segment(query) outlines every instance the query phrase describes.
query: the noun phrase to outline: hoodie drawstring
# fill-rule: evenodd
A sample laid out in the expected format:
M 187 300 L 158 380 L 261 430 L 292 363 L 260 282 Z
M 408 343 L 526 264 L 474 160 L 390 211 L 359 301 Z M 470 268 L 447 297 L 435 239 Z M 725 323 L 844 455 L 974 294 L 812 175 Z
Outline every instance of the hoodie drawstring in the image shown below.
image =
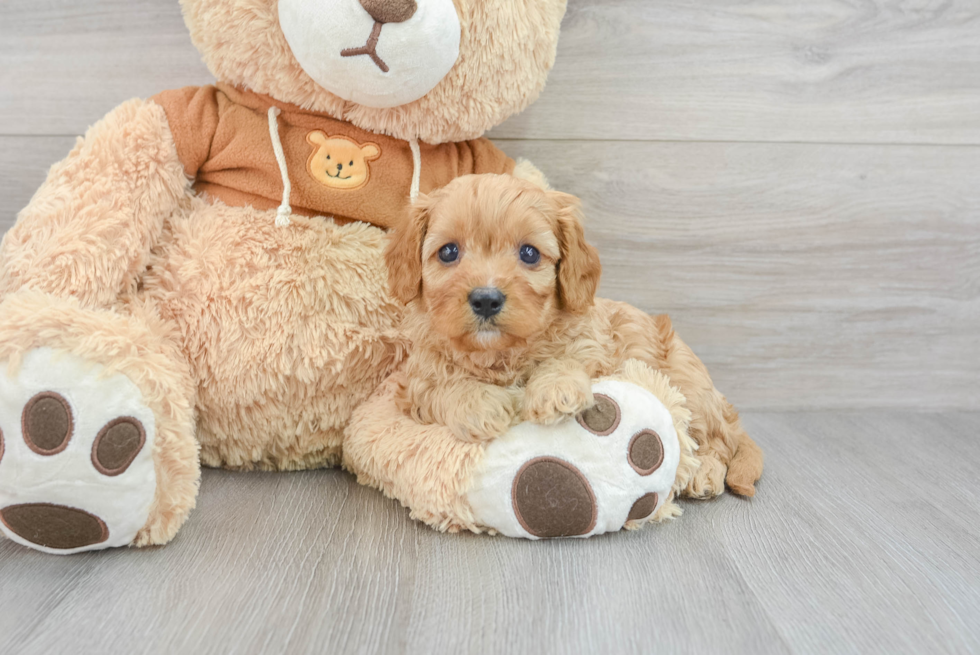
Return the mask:
M 269 107 L 268 114 L 269 131 L 276 160 L 279 167 L 283 185 L 283 196 L 281 204 L 277 209 L 275 225 L 279 227 L 288 227 L 291 223 L 290 218 L 292 211 L 290 204 L 291 188 L 286 159 L 281 141 L 277 117 L 281 114 L 279 107 Z M 408 140 L 413 160 L 413 171 L 410 190 L 410 202 L 414 205 L 417 201 L 420 191 L 421 163 L 421 153 L 419 143 L 416 137 Z
M 413 158 L 413 173 L 410 191 L 410 201 L 412 205 L 416 204 L 420 190 L 421 160 L 420 146 L 417 138 L 413 138 L 408 141 L 410 146 Z
M 290 203 L 291 188 L 285 156 L 280 137 L 277 118 L 280 113 L 279 107 L 272 106 L 268 111 L 269 129 L 275 155 L 281 174 L 283 185 L 283 197 L 281 205 L 277 209 L 275 225 L 279 227 L 286 227 L 290 225 L 291 208 Z

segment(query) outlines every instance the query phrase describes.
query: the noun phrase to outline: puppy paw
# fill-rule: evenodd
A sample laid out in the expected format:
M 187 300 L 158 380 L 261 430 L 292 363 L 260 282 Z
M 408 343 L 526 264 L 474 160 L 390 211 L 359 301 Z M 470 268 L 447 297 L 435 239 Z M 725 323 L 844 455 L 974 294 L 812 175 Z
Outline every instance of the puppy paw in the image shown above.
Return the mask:
M 716 456 L 709 454 L 699 456 L 701 465 L 692 478 L 682 494 L 687 497 L 699 499 L 714 498 L 725 491 L 725 477 L 727 468 Z
M 475 397 L 469 398 L 457 408 L 454 416 L 447 424 L 458 439 L 471 443 L 482 443 L 493 439 L 505 433 L 515 421 L 518 414 L 518 396 L 510 389 L 487 385 Z
M 567 416 L 578 414 L 592 407 L 595 403 L 590 381 L 584 378 L 572 377 L 557 378 L 552 377 L 540 382 L 531 381 L 525 390 L 522 415 L 523 419 L 534 423 L 548 425 L 555 424 Z

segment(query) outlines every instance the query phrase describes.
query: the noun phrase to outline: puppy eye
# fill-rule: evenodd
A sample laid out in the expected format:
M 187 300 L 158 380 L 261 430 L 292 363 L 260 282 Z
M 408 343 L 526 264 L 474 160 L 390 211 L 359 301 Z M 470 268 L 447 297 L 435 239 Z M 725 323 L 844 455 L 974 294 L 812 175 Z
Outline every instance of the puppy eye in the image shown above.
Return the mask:
M 529 265 L 536 265 L 540 260 L 540 252 L 533 246 L 525 244 L 521 246 L 519 253 L 521 261 Z
M 448 264 L 458 260 L 459 252 L 458 245 L 454 243 L 450 243 L 445 245 L 440 249 L 438 255 L 441 262 Z

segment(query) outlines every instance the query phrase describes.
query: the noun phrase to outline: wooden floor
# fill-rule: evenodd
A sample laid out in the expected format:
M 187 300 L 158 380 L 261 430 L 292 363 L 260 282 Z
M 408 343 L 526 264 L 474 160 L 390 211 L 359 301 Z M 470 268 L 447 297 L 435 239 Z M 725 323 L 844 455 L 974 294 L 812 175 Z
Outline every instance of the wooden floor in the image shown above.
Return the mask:
M 700 354 L 769 457 L 757 498 L 688 503 L 682 519 L 642 531 L 581 541 L 530 542 L 436 533 L 410 521 L 406 510 L 336 470 L 283 475 L 206 472 L 198 507 L 176 540 L 166 548 L 54 558 L 0 541 L 0 652 L 9 653 L 639 652 L 724 653 L 980 653 L 980 115 L 980 2 L 976 0 L 570 0 L 555 70 L 540 101 L 490 134 L 506 152 L 533 160 L 559 188 L 581 196 L 605 267 L 602 294 L 672 315 L 681 334 Z M 176 0 L 3 0 L 0 4 L 0 234 L 85 128 L 124 99 L 211 80 L 186 34 Z
M 150 551 L 122 550 L 59 558 L 36 553 L 9 542 L 0 543 L 0 645 L 5 653 L 531 653 L 963 653 L 980 651 L 980 490 L 980 413 L 919 414 L 864 410 L 860 412 L 749 413 L 744 422 L 768 453 L 768 471 L 756 498 L 687 502 L 681 519 L 644 530 L 589 539 L 536 542 L 481 536 L 440 534 L 411 521 L 406 510 L 338 470 L 283 474 L 207 472 L 197 509 L 172 545 Z

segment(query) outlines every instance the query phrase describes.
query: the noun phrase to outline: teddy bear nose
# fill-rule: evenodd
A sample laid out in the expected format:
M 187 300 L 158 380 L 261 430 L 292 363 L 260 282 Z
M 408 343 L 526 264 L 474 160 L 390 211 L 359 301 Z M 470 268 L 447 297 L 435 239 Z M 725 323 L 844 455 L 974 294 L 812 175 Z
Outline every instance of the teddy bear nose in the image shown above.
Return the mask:
M 343 164 L 342 163 L 338 163 L 336 166 L 336 167 L 338 171 L 342 170 L 343 166 Z
M 498 289 L 494 287 L 482 287 L 472 290 L 468 297 L 469 303 L 473 312 L 484 319 L 488 319 L 500 313 L 507 297 Z
M 359 0 L 360 4 L 372 17 L 377 23 L 398 23 L 406 21 L 414 15 L 417 10 L 417 5 L 416 0 Z

